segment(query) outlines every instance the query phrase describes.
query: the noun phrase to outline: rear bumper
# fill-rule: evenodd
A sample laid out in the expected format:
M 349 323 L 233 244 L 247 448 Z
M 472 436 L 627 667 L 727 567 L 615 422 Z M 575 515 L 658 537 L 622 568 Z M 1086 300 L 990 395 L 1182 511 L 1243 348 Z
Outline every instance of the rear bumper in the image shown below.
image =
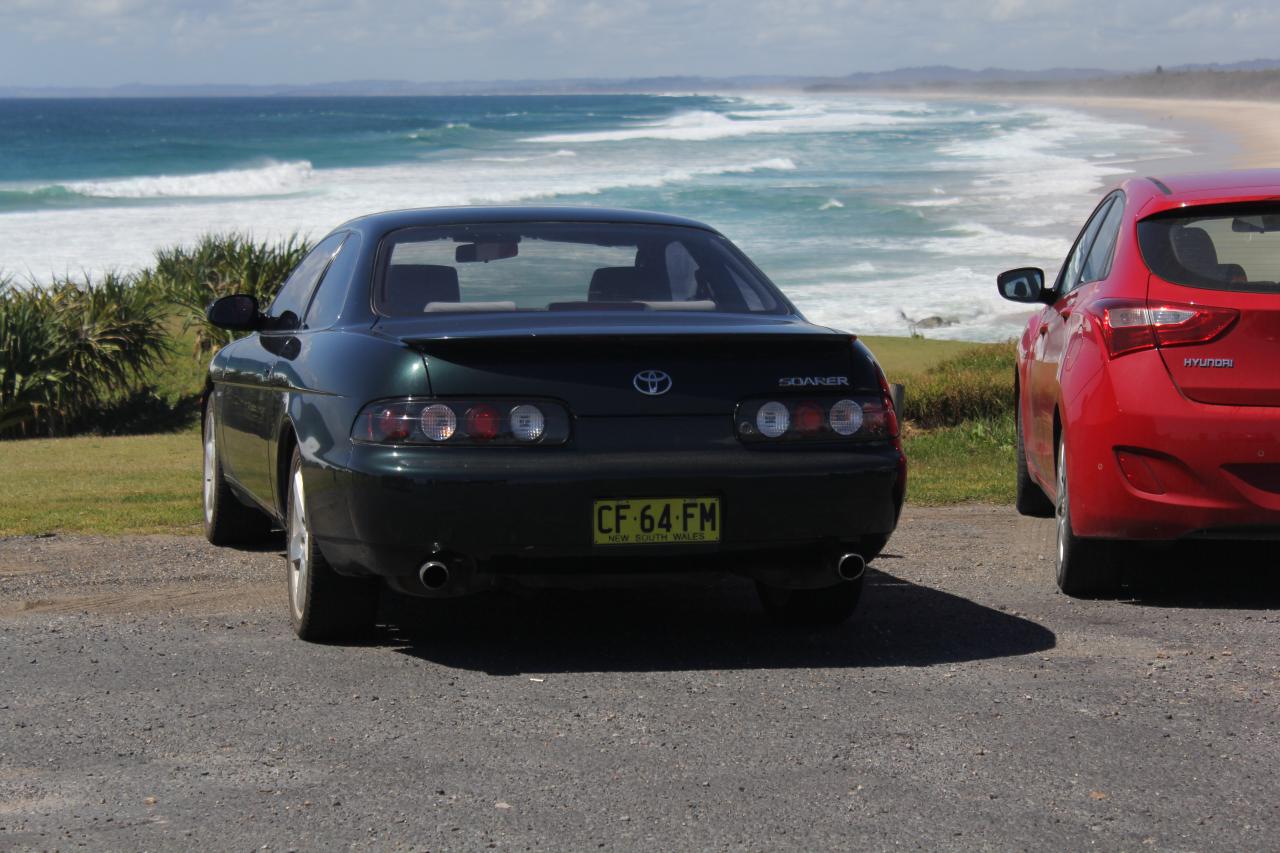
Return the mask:
M 1280 534 L 1280 408 L 1209 405 L 1189 400 L 1175 389 L 1156 351 L 1126 356 L 1123 372 L 1114 364 L 1094 376 L 1077 420 L 1066 426 L 1073 529 L 1083 537 L 1172 541 L 1182 538 L 1273 538 Z
M 577 448 L 393 448 L 356 444 L 346 467 L 306 468 L 308 498 L 314 533 L 326 558 L 341 572 L 415 578 L 418 569 L 432 554 L 461 556 L 474 567 L 556 559 L 569 566 L 577 557 L 621 571 L 685 565 L 691 557 L 711 568 L 738 554 L 784 548 L 829 553 L 893 531 L 901 506 L 901 457 L 893 447 L 884 444 L 837 450 L 755 450 L 730 445 L 694 450 L 585 451 Z M 721 542 L 711 544 L 600 546 L 592 545 L 592 504 L 600 498 L 715 496 L 721 498 Z

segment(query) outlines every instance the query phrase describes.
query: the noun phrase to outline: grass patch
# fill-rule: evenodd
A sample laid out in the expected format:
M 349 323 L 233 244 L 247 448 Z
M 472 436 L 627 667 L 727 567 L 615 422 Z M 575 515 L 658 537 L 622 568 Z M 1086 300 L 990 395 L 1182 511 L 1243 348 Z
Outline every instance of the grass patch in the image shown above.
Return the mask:
M 904 443 L 909 466 L 907 493 L 909 505 L 933 506 L 970 502 L 1013 503 L 1015 488 L 1015 425 L 1011 414 L 997 419 L 973 421 L 962 425 L 928 430 L 908 429 Z
M 870 349 L 893 383 L 902 381 L 899 377 L 922 373 L 939 363 L 982 346 L 971 342 L 902 337 L 860 336 L 859 340 Z
M 177 433 L 135 436 L 16 440 L 0 443 L 0 535 L 23 535 L 57 531 L 114 534 L 160 532 L 199 534 L 201 457 L 199 430 L 189 430 Z
M 894 375 L 893 381 L 901 382 L 906 388 L 903 416 L 919 428 L 930 428 L 956 426 L 973 421 L 990 421 L 1004 417 L 1014 411 L 1013 384 L 1015 360 L 1015 344 L 1008 343 L 975 346 L 930 366 L 922 373 Z
M 909 461 L 908 502 L 914 505 L 942 505 L 969 502 L 1011 503 L 1014 497 L 1015 443 L 1013 380 L 1016 345 L 926 341 L 915 339 L 879 339 L 890 343 L 881 361 L 891 381 L 904 384 L 904 446 Z M 876 342 L 868 343 L 879 356 Z

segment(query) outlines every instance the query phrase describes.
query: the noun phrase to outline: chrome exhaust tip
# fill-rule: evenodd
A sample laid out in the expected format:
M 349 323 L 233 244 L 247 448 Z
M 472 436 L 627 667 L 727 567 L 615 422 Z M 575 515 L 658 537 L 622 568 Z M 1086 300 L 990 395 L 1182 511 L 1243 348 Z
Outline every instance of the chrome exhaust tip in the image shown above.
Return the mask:
M 426 561 L 420 568 L 418 575 L 420 583 L 427 589 L 435 591 L 439 590 L 446 586 L 450 579 L 450 571 L 446 564 L 437 560 Z
M 840 556 L 836 563 L 836 574 L 843 581 L 855 581 L 862 577 L 866 568 L 866 562 L 860 553 L 852 552 Z

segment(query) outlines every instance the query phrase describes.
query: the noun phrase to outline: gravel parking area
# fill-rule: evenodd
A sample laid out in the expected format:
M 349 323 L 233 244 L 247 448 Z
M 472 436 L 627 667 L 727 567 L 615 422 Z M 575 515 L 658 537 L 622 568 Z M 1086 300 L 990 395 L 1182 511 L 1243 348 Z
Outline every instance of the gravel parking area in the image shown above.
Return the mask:
M 661 849 L 720 848 L 1274 850 L 1280 833 L 1280 578 L 1273 549 L 1203 547 L 1155 553 L 1133 570 L 1131 598 L 1077 602 L 1056 593 L 1052 579 L 1052 522 L 1018 518 L 1010 507 L 969 507 L 911 510 L 870 578 L 857 619 L 836 631 L 783 630 L 764 623 L 749 585 L 733 581 L 718 588 L 494 596 L 444 603 L 389 603 L 377 638 L 360 646 L 311 646 L 292 639 L 285 614 L 283 567 L 279 553 L 218 550 L 193 537 L 22 537 L 0 541 L 0 849 Z

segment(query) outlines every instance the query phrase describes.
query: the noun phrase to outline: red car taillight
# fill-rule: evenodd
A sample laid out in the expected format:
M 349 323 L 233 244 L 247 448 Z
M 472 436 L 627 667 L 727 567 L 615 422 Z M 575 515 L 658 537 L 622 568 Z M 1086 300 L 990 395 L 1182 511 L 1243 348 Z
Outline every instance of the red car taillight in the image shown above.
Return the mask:
M 735 418 L 739 438 L 748 443 L 763 442 L 881 440 L 891 437 L 883 400 L 870 394 L 854 394 L 841 397 L 796 400 L 787 398 L 747 400 L 739 404 Z
M 547 400 L 465 400 L 401 399 L 375 402 L 366 406 L 356 419 L 350 436 L 357 442 L 370 444 L 446 446 L 473 445 L 543 446 L 566 444 L 570 431 L 570 413 L 561 403 Z
M 1101 325 L 1103 335 L 1112 358 L 1147 349 L 1208 343 L 1224 334 L 1238 320 L 1239 312 L 1233 309 L 1196 305 L 1165 303 L 1156 305 L 1126 300 L 1100 300 L 1093 309 Z

